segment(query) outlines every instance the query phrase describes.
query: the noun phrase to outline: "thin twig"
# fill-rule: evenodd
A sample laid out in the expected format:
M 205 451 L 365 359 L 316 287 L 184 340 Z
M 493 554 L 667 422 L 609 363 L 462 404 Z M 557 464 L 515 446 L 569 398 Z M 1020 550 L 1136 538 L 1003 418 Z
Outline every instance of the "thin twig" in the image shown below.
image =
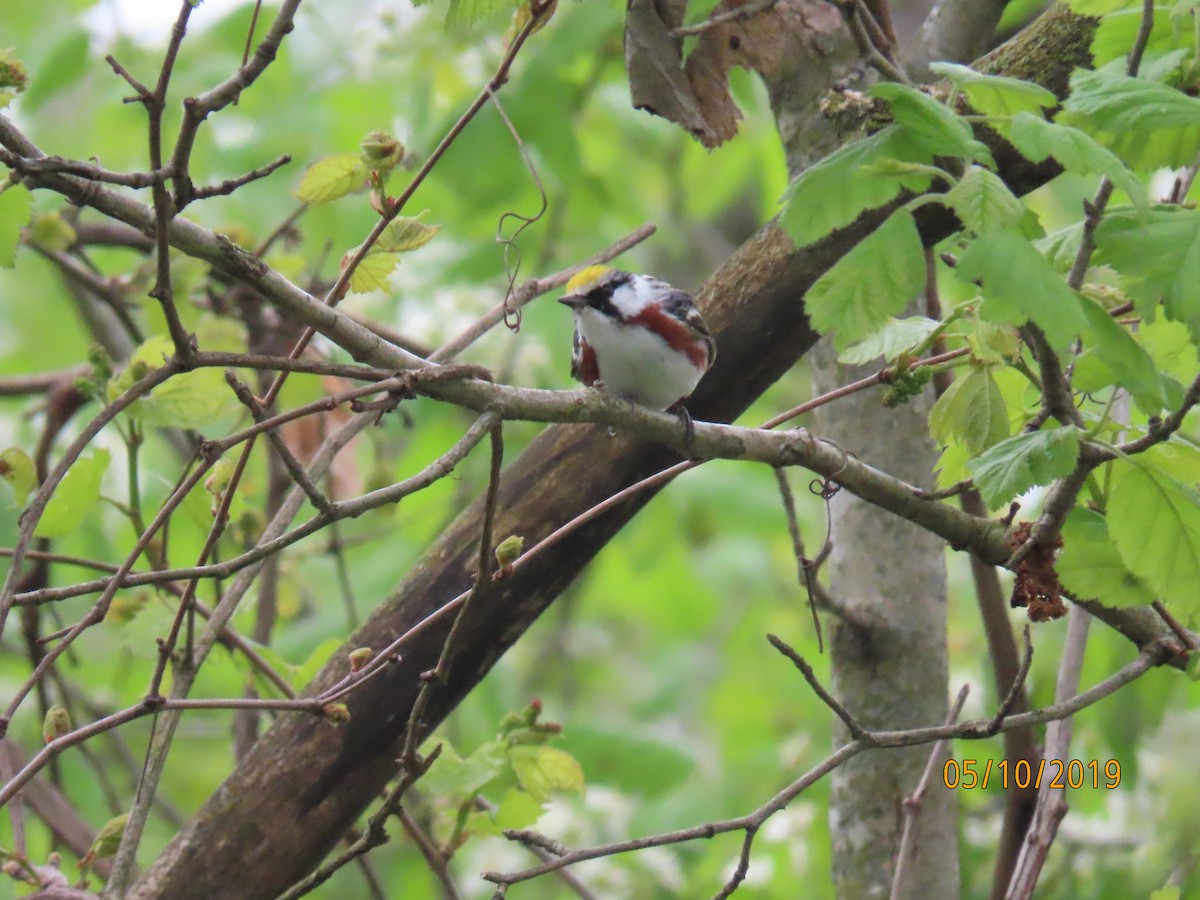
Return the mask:
M 1051 790 L 1052 778 L 1044 778 L 1040 787 L 1037 807 L 1016 862 L 1005 896 L 1006 900 L 1030 900 L 1047 855 L 1068 808 L 1063 787 Z M 1060 663 L 1055 692 L 1056 704 L 1077 693 L 1091 618 L 1081 607 L 1072 606 L 1068 616 L 1068 628 Z M 1048 762 L 1068 760 L 1072 733 L 1070 715 L 1057 718 L 1048 728 L 1043 758 Z
M 793 549 L 797 564 L 800 583 L 806 587 L 812 619 L 820 653 L 824 653 L 824 644 L 821 624 L 818 612 L 815 586 L 814 562 L 806 556 L 797 518 L 794 497 L 784 469 L 775 467 L 774 472 L 784 508 Z
M 842 704 L 827 691 L 817 678 L 813 669 L 794 648 L 773 634 L 768 634 L 767 639 L 779 652 L 792 661 L 816 694 L 838 717 L 846 727 L 852 738 L 859 740 L 867 738 L 868 733 Z
M 429 356 L 431 362 L 441 363 L 451 360 L 504 319 L 505 309 L 519 309 L 534 299 L 559 288 L 566 284 L 572 276 L 588 266 L 605 263 L 644 241 L 655 233 L 657 227 L 648 223 L 635 230 L 625 237 L 581 263 L 549 276 L 524 282 L 514 293 L 512 299 L 501 303 Z
M 308 876 L 281 894 L 276 900 L 297 900 L 325 882 L 342 867 L 389 840 L 385 826 L 387 819 L 401 808 L 401 803 L 408 788 L 426 772 L 440 754 L 442 745 L 438 745 L 425 757 L 417 761 L 413 768 L 404 767 L 396 784 L 388 793 L 379 809 L 368 819 L 368 826 L 358 840 L 345 849 L 335 858 L 323 864 Z
M 236 178 L 228 179 L 211 186 L 196 189 L 194 195 L 195 200 L 207 199 L 212 197 L 229 195 L 245 185 L 268 176 L 283 166 L 289 164 L 292 160 L 291 154 L 284 154 L 273 161 Z
M 772 9 L 781 0 L 751 0 L 753 1 L 712 15 L 703 21 L 692 25 L 681 26 L 671 30 L 670 35 L 677 39 L 698 35 L 715 27 L 732 22 L 747 20 Z
M 1026 623 L 1023 633 L 1024 650 L 1018 670 L 990 726 L 994 733 L 998 733 L 1005 718 L 1025 699 L 1024 686 L 1032 663 L 1033 653 L 1030 625 Z
M 750 814 L 656 835 L 589 848 L 570 851 L 536 866 L 510 873 L 483 872 L 483 879 L 498 885 L 513 885 L 579 862 L 648 848 L 709 839 L 717 835 L 757 827 L 830 772 L 861 752 L 871 749 L 915 746 L 943 740 L 976 740 L 989 738 L 990 720 L 981 720 L 898 731 L 872 731 L 845 744 L 823 761 L 790 784 Z M 1028 727 L 1065 718 L 1104 699 L 1170 658 L 1173 650 L 1163 642 L 1157 642 L 1142 649 L 1137 658 L 1088 690 L 1046 707 L 1008 717 L 1002 725 L 1002 730 Z
M 898 846 L 890 896 L 892 900 L 900 900 L 904 897 L 905 879 L 907 866 L 915 851 L 916 822 L 922 801 L 928 792 L 938 761 L 943 757 L 948 742 L 944 739 L 934 743 L 921 776 L 915 789 L 902 803 L 904 822 L 901 838 Z M 960 690 L 945 720 L 946 726 L 951 726 L 957 721 L 969 692 L 969 686 L 964 685 Z

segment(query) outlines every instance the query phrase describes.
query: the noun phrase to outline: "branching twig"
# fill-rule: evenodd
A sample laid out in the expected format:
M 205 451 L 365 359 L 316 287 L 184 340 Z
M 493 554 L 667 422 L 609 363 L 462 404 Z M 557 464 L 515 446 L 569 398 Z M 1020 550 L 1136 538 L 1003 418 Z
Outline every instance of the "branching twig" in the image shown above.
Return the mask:
M 654 847 L 712 838 L 717 835 L 761 826 L 770 816 L 784 808 L 802 792 L 854 756 L 869 749 L 905 747 L 956 739 L 975 740 L 989 738 L 990 720 L 982 720 L 897 731 L 871 731 L 847 743 L 750 814 L 653 836 L 567 852 L 539 865 L 511 873 L 484 872 L 482 878 L 500 886 L 516 884 L 579 862 Z M 1172 654 L 1171 648 L 1162 641 L 1144 647 L 1136 659 L 1088 690 L 1043 708 L 1010 716 L 1002 724 L 1002 731 L 1060 720 L 1090 706 L 1119 690 L 1154 667 L 1165 663 Z
M 947 742 L 942 739 L 933 744 L 928 757 L 926 765 L 915 789 L 903 802 L 903 811 L 904 823 L 901 838 L 898 847 L 890 896 L 892 900 L 900 900 L 904 895 L 904 879 L 908 862 L 915 851 L 914 841 L 916 832 L 915 826 L 921 803 L 928 792 L 937 763 L 942 758 Z M 960 715 L 970 688 L 965 684 L 960 690 L 945 720 L 947 726 L 953 725 Z
M 1040 786 L 1037 807 L 1016 862 L 1005 896 L 1006 900 L 1029 900 L 1033 895 L 1033 891 L 1058 828 L 1068 809 L 1064 789 L 1050 789 L 1053 779 L 1045 778 Z M 1078 691 L 1090 618 L 1081 607 L 1071 607 L 1068 618 L 1068 629 L 1058 672 L 1055 693 L 1056 704 Z M 1068 715 L 1057 718 L 1048 728 L 1043 758 L 1047 761 L 1068 759 L 1072 730 Z
M 369 819 L 368 826 L 360 837 L 334 859 L 326 862 L 304 879 L 279 896 L 276 900 L 296 900 L 326 881 L 342 867 L 390 839 L 385 828 L 387 819 L 401 809 L 400 805 L 408 788 L 426 772 L 440 754 L 442 745 L 438 745 L 425 757 L 417 761 L 413 767 L 403 767 L 398 781 L 385 798 L 380 808 Z
M 780 0 L 753 0 L 742 5 L 734 7 L 712 15 L 703 21 L 692 25 L 681 26 L 671 30 L 670 35 L 677 39 L 697 35 L 715 27 L 732 22 L 747 20 L 771 9 L 777 4 Z
M 868 739 L 868 733 L 842 704 L 827 691 L 817 678 L 813 669 L 791 646 L 773 634 L 768 634 L 767 639 L 779 652 L 792 661 L 816 694 L 838 717 L 846 727 L 851 737 L 857 740 Z

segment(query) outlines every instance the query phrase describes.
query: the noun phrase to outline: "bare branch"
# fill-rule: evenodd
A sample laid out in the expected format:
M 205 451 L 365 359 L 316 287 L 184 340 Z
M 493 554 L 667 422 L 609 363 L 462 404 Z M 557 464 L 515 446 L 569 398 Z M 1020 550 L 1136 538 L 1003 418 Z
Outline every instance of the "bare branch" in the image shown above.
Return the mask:
M 904 825 L 897 853 L 894 874 L 891 889 L 891 900 L 900 900 L 904 895 L 903 891 L 905 870 L 915 848 L 913 844 L 916 832 L 915 826 L 921 803 L 928 792 L 937 763 L 943 757 L 947 743 L 945 739 L 934 742 L 921 777 L 913 792 L 903 802 Z M 945 724 L 949 726 L 956 722 L 969 693 L 969 687 L 965 684 L 960 690 L 947 716 Z
M 537 866 L 511 873 L 483 872 L 484 879 L 500 886 L 516 884 L 579 862 L 654 847 L 712 838 L 717 835 L 759 826 L 773 814 L 784 808 L 802 792 L 852 757 L 868 749 L 904 747 L 956 739 L 975 740 L 989 738 L 990 719 L 899 731 L 878 731 L 868 732 L 844 745 L 821 763 L 790 784 L 769 801 L 747 815 L 647 837 L 567 852 Z M 1173 651 L 1164 643 L 1158 642 L 1144 648 L 1136 659 L 1090 689 L 1065 700 L 1037 710 L 1008 717 L 1001 726 L 1003 731 L 1064 719 L 1112 694 L 1156 666 L 1164 664 Z

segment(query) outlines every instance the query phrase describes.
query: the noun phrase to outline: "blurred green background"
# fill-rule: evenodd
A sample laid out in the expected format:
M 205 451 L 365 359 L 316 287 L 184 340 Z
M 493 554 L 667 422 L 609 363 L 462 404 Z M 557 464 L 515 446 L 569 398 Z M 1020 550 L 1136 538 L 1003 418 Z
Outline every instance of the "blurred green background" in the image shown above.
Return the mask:
M 773 476 L 767 468 L 717 461 L 678 480 L 631 523 L 445 723 L 444 735 L 464 754 L 495 736 L 498 720 L 538 696 L 587 778 L 587 794 L 555 800 L 537 828 L 573 846 L 620 840 L 743 814 L 829 755 L 829 715 L 792 666 L 765 643 L 769 631 L 794 644 L 828 680 L 828 663 L 819 656 Z M 531 39 L 501 95 L 544 184 L 549 210 L 518 237 L 522 279 L 572 266 L 647 221 L 658 234 L 616 263 L 695 290 L 744 238 L 776 211 L 788 179 L 765 93 L 752 78 L 737 70 L 732 87 L 746 117 L 737 140 L 707 152 L 671 124 L 630 109 L 621 53 L 623 3 L 564 0 L 551 25 Z M 305 5 L 279 59 L 252 90 L 201 128 L 192 170 L 202 184 L 233 177 L 289 152 L 294 163 L 233 195 L 193 205 L 186 215 L 255 245 L 292 213 L 299 176 L 317 158 L 354 151 L 369 130 L 393 131 L 420 162 L 476 94 L 502 53 L 507 16 L 447 30 L 441 8 L 360 1 Z M 1193 789 L 1200 724 L 1192 685 L 1173 672 L 1154 672 L 1076 719 L 1075 757 L 1121 762 L 1118 789 L 1076 791 L 1038 895 L 1057 898 L 1143 897 L 1166 878 L 1174 861 L 1200 851 Z M 496 110 L 485 107 L 408 207 L 442 228 L 434 242 L 405 258 L 390 292 L 351 296 L 342 306 L 434 347 L 502 299 L 508 276 L 496 227 L 506 211 L 532 216 L 540 207 L 538 188 Z M 157 73 L 168 27 L 145 29 L 135 13 L 88 0 L 65 0 L 53 6 L 0 0 L 0 41 L 29 67 L 30 88 L 8 111 L 44 151 L 126 171 L 146 168 L 145 113 L 102 59 L 110 52 L 143 81 Z M 360 614 L 374 607 L 486 478 L 486 454 L 477 452 L 453 477 L 414 497 L 341 526 Z M 53 265 L 23 249 L 13 270 L 0 270 L 0 377 L 79 364 L 92 341 Z M 173 607 L 151 591 L 129 591 L 126 615 L 88 632 L 62 664 L 63 677 L 102 711 L 140 699 Z M 304 679 L 350 631 L 328 539 L 320 534 L 285 554 L 274 652 Z M 769 822 L 758 837 L 744 897 L 829 897 L 828 784 L 821 782 Z M 589 862 L 572 870 L 600 897 L 708 897 L 731 874 L 742 838 L 732 836 Z M 139 859 L 148 863 L 233 766 L 230 714 L 196 713 L 185 718 Z M 500 327 L 464 355 L 517 385 L 567 388 L 571 322 L 549 296 L 527 307 L 519 334 Z M 369 432 L 353 449 L 357 473 L 368 487 L 414 473 L 452 443 L 470 420 L 464 413 L 421 399 Z M 144 719 L 63 756 L 56 774 L 84 817 L 96 828 L 128 805 L 149 730 Z M 341 254 L 361 241 L 376 217 L 360 194 L 309 211 L 267 260 L 296 281 L 335 277 Z M 240 63 L 253 3 L 227 9 L 203 4 L 196 10 L 177 66 L 166 133 L 178 127 L 179 101 L 224 79 Z M 965 716 L 989 715 L 997 703 L 965 560 L 950 554 L 952 686 L 971 685 Z M 963 896 L 986 896 L 1003 792 L 960 791 Z M 119 510 L 100 503 L 54 549 L 117 562 L 133 546 L 134 532 Z M 440 891 L 416 848 L 400 836 L 370 855 L 392 897 L 436 897 Z M 452 862 L 465 896 L 491 896 L 475 872 L 529 866 L 534 857 L 500 838 L 471 838 Z M 198 489 L 171 525 L 171 564 L 193 563 L 211 520 L 209 495 Z M 1038 626 L 1030 684 L 1035 705 L 1050 702 L 1064 622 Z M 0 446 L 33 449 L 42 423 L 36 401 L 0 399 Z M 148 508 L 164 498 L 179 468 L 168 443 L 153 439 L 143 453 L 143 491 Z M 195 696 L 239 696 L 248 680 L 243 663 L 219 649 L 199 681 Z M 1095 627 L 1082 682 L 1092 684 L 1134 656 L 1126 640 Z M 778 382 L 742 419 L 750 425 L 806 399 L 810 383 L 803 365 Z M 824 540 L 824 513 L 801 471 L 792 474 L 809 552 Z M 17 628 L 0 644 L 0 696 L 10 696 L 29 671 Z M 1058 182 L 1037 200 L 1048 231 L 1092 186 Z M 95 441 L 114 455 L 101 492 L 117 500 L 127 495 L 123 442 L 111 427 Z M 129 250 L 93 251 L 104 274 L 150 281 L 153 271 Z M 191 328 L 204 316 L 203 270 L 180 260 L 176 277 L 195 289 L 183 307 Z M 9 732 L 28 753 L 40 744 L 40 715 L 29 701 Z M 360 872 L 349 866 L 313 896 L 366 896 Z M 424 794 L 414 809 L 440 835 L 453 814 Z M 246 504 L 262 504 L 265 475 L 261 450 L 245 483 Z M 986 760 L 1001 752 L 998 740 L 956 745 L 954 757 Z M 541 426 L 514 422 L 505 428 L 510 460 Z M 0 547 L 16 540 L 15 506 L 0 497 Z M 509 896 L 573 896 L 550 876 Z M 92 601 L 80 597 L 48 610 L 54 621 L 73 623 Z M 317 397 L 316 380 L 296 378 L 283 405 Z M 39 861 L 50 848 L 46 831 L 31 822 L 30 854 Z M 142 290 L 146 332 L 163 333 L 162 321 Z M 35 213 L 63 210 L 63 200 L 42 191 Z M 55 565 L 51 582 L 65 585 L 85 575 Z M 12 847 L 9 817 L 0 815 L 0 846 Z M 255 612 L 249 600 L 236 623 L 250 632 Z M 70 437 L 96 408 L 88 407 L 67 428 Z M 203 582 L 199 596 L 211 603 L 216 585 Z

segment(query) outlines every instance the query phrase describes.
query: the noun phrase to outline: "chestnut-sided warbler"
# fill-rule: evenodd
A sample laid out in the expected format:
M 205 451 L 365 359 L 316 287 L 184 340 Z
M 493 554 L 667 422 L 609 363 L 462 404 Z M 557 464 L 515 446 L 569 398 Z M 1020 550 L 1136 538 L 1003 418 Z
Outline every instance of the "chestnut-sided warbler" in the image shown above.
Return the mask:
M 602 266 L 589 266 L 572 277 L 567 285 L 568 294 L 559 300 L 574 310 L 575 327 L 571 375 L 582 383 L 657 410 L 676 408 L 682 417 L 687 415 L 682 405 L 715 359 L 717 345 L 690 295 L 648 275 L 631 273 Z

